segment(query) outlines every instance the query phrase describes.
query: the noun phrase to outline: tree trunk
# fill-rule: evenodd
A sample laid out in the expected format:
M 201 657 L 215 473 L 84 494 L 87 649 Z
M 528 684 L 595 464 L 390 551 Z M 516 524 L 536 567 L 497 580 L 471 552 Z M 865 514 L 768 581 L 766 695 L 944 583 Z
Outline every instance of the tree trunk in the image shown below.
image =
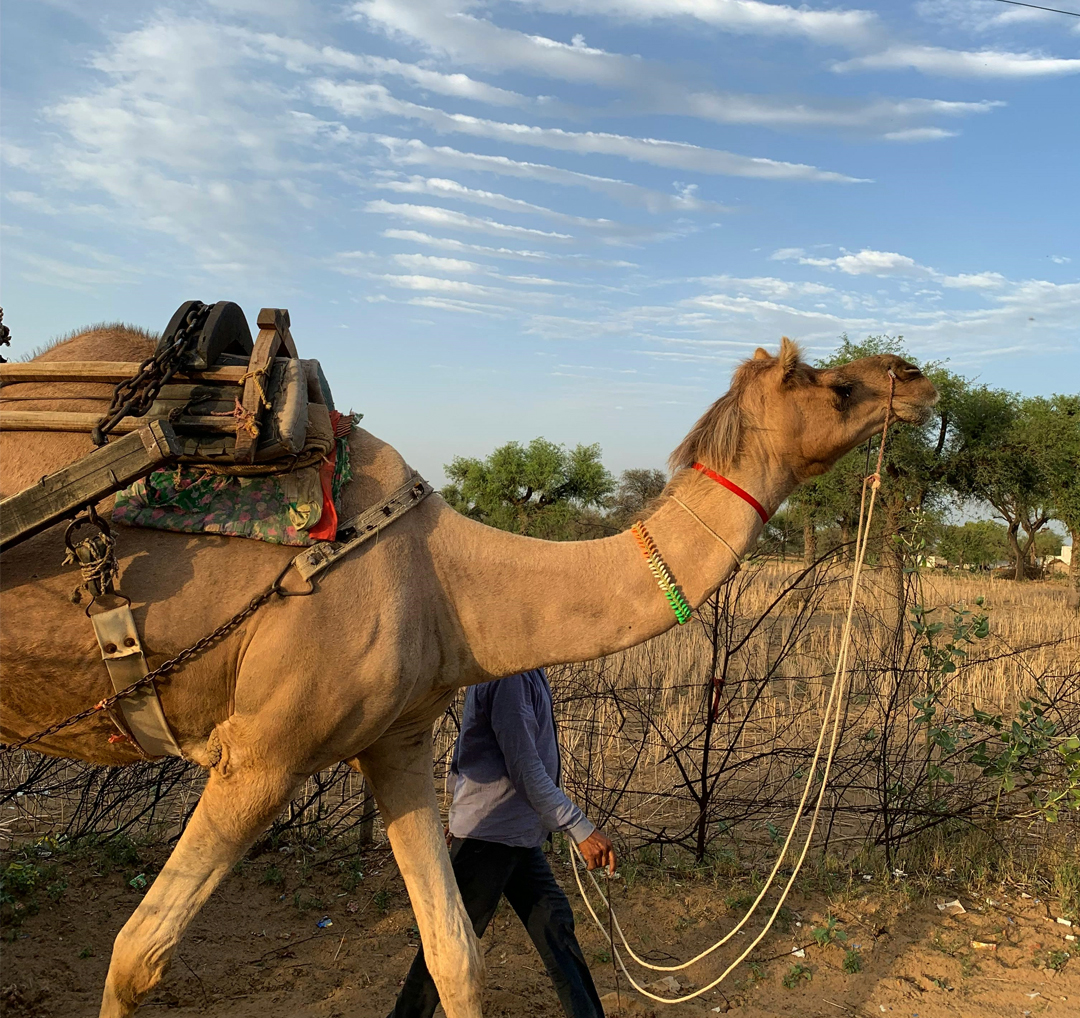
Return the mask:
M 1077 560 L 1077 554 L 1080 549 L 1080 529 L 1071 529 L 1072 550 L 1068 569 L 1066 602 L 1067 606 L 1075 610 L 1080 610 L 1080 564 Z
M 842 550 L 841 553 L 841 561 L 845 564 L 851 564 L 853 556 L 853 550 L 849 543 L 851 540 L 851 521 L 846 515 L 840 518 L 840 530 Z
M 804 523 L 803 529 L 804 549 L 804 565 L 809 568 L 818 557 L 816 525 L 812 519 L 807 519 Z
M 1026 578 L 1025 561 L 1025 551 L 1021 548 L 1018 538 L 1019 522 L 1011 522 L 1008 527 L 1007 534 L 1008 541 L 1014 557 L 1014 580 L 1023 582 Z
M 905 597 L 904 570 L 904 554 L 903 547 L 898 538 L 905 503 L 900 499 L 886 504 L 883 525 L 881 562 L 886 574 L 886 587 L 894 597 L 897 611 L 897 622 L 902 617 Z

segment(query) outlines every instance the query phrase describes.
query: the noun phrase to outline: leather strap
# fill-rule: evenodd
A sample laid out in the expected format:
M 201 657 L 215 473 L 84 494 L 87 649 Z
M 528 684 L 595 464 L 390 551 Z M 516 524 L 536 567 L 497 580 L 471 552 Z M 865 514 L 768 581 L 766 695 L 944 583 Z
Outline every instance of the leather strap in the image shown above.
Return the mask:
M 304 550 L 292 560 L 291 565 L 304 580 L 308 581 L 331 566 L 358 546 L 375 537 L 384 529 L 426 498 L 434 489 L 418 475 L 414 476 L 382 501 L 339 524 L 338 534 L 344 541 L 320 542 Z
M 764 524 L 768 522 L 769 515 L 758 501 L 751 495 L 735 483 L 712 470 L 699 462 L 694 462 L 692 467 L 741 498 L 754 508 Z
M 99 645 L 115 691 L 119 692 L 146 675 L 149 671 L 130 606 L 125 604 L 119 607 L 90 616 Z M 166 720 L 155 686 L 151 683 L 120 700 L 118 705 L 131 736 L 148 757 L 182 756 L 182 752 Z

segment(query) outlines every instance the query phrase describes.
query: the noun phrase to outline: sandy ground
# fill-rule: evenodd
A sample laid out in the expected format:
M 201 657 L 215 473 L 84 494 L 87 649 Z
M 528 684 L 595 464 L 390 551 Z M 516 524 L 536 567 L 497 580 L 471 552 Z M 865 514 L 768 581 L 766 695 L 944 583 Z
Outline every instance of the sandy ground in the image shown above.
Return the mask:
M 786 932 L 772 932 L 758 948 L 756 970 L 741 965 L 719 989 L 689 1004 L 663 1007 L 634 996 L 620 978 L 622 1007 L 605 944 L 572 891 L 580 938 L 610 1016 L 664 1014 L 675 1017 L 729 1012 L 739 1018 L 829 1015 L 991 1018 L 1080 1014 L 1080 965 L 1074 928 L 1058 924 L 1054 904 L 1002 889 L 993 899 L 971 897 L 943 885 L 928 895 L 871 881 L 831 895 L 794 896 Z M 265 854 L 241 864 L 192 924 L 165 981 L 147 1000 L 141 1013 L 278 1018 L 384 1018 L 418 944 L 413 917 L 395 866 L 383 849 L 362 856 L 293 850 Z M 38 860 L 39 885 L 5 905 L 0 1014 L 41 1018 L 95 1017 L 113 938 L 139 901 L 138 875 L 154 879 L 150 852 L 137 859 L 53 857 Z M 682 960 L 709 944 L 730 927 L 745 886 L 641 878 L 616 888 L 616 908 L 635 947 Z M 485 1015 L 555 1017 L 562 1013 L 537 956 L 506 903 L 482 942 L 488 963 Z M 675 975 L 682 985 L 700 986 L 722 970 L 725 949 L 689 972 Z M 821 947 L 812 937 L 830 910 L 845 938 Z M 968 912 L 947 916 L 935 904 L 958 896 Z M 565 862 L 555 860 L 555 871 L 569 891 L 574 883 Z M 854 947 L 860 970 L 844 971 L 845 956 Z

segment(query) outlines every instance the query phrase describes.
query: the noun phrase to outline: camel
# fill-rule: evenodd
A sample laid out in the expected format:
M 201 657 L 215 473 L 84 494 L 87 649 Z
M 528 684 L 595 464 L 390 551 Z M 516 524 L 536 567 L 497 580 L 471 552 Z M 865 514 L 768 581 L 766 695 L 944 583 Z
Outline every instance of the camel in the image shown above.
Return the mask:
M 307 777 L 344 759 L 361 769 L 373 788 L 448 1018 L 480 1018 L 483 959 L 459 897 L 444 842 L 433 782 L 432 728 L 459 688 L 539 666 L 589 660 L 641 643 L 671 628 L 676 621 L 631 532 L 598 540 L 557 544 L 490 529 L 453 511 L 437 494 L 430 497 L 318 580 L 315 595 L 274 600 L 221 642 L 158 683 L 163 707 L 186 757 L 210 771 L 204 793 L 172 855 L 115 941 L 100 1011 L 102 1018 L 129 1016 L 161 979 L 191 918 Z M 753 546 L 764 524 L 752 505 L 690 465 L 699 462 L 751 493 L 771 514 L 794 488 L 882 429 L 891 387 L 893 420 L 922 423 L 938 396 L 917 367 L 895 356 L 872 356 L 829 371 L 804 364 L 797 345 L 785 338 L 776 356 L 760 349 L 736 370 L 731 388 L 706 411 L 670 458 L 673 478 L 645 521 L 652 539 L 691 606 L 702 604 Z M 85 708 L 112 691 L 89 622 L 71 597 L 79 576 L 62 565 L 62 531 L 57 526 L 4 554 L 2 584 L 2 738 L 7 744 Z M 118 528 L 119 587 L 131 600 L 151 668 L 211 631 L 275 578 L 296 550 L 238 538 Z M 87 435 L 6 432 L 0 435 L 0 494 L 12 494 L 91 450 Z M 344 516 L 371 505 L 414 475 L 394 448 L 358 428 L 349 439 L 356 478 L 344 492 Z M 107 765 L 126 765 L 141 758 L 132 745 L 107 739 L 114 729 L 101 714 L 35 744 L 40 752 Z M 147 335 L 122 327 L 103 327 L 68 340 L 40 356 L 44 360 L 140 361 L 152 347 Z M 74 399 L 70 384 L 23 383 L 2 389 L 25 409 L 102 410 L 101 400 Z

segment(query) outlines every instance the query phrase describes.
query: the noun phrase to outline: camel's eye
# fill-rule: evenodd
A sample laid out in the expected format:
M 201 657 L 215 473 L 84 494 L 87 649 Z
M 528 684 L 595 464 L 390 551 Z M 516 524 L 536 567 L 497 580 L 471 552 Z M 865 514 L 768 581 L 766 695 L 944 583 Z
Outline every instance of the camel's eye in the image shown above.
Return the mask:
M 837 399 L 838 409 L 846 409 L 851 401 L 853 393 L 853 385 L 846 383 L 837 383 L 830 386 Z

